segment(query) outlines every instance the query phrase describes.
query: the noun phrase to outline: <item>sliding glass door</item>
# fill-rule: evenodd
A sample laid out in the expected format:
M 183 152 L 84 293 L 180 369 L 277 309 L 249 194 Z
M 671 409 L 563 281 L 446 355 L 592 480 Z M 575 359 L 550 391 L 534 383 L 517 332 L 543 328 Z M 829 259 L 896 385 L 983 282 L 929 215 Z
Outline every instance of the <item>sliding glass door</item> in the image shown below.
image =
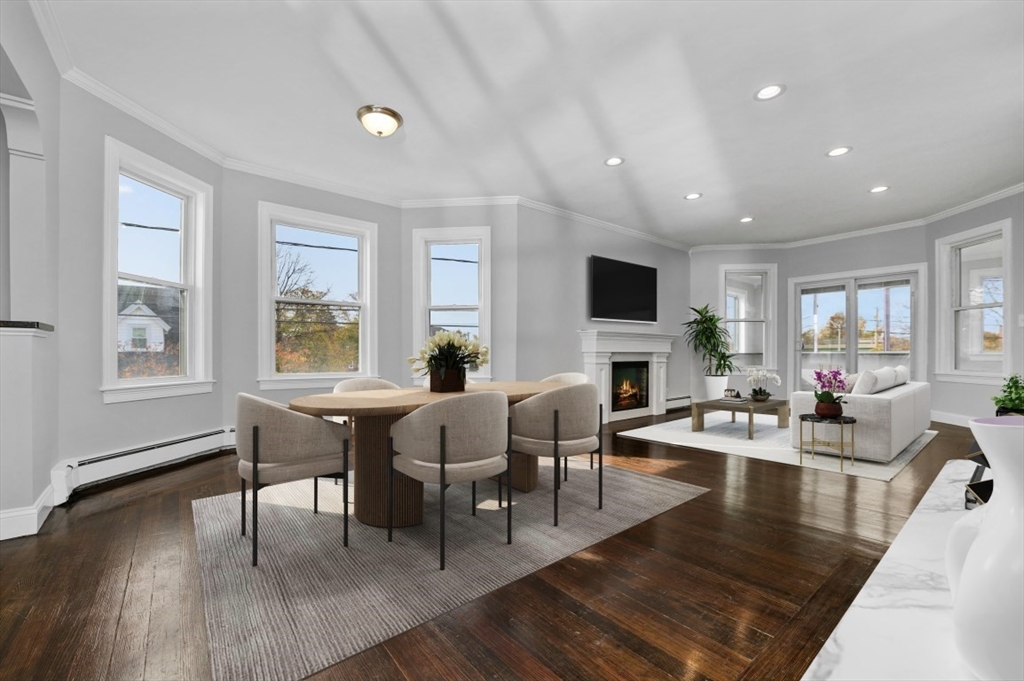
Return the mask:
M 916 273 L 804 283 L 797 286 L 797 308 L 800 313 L 796 346 L 798 375 L 797 390 L 813 389 L 813 372 L 818 369 L 841 368 L 847 373 L 855 373 L 887 366 L 906 365 L 914 373 L 915 322 L 913 311 Z M 856 320 L 854 325 L 847 320 Z

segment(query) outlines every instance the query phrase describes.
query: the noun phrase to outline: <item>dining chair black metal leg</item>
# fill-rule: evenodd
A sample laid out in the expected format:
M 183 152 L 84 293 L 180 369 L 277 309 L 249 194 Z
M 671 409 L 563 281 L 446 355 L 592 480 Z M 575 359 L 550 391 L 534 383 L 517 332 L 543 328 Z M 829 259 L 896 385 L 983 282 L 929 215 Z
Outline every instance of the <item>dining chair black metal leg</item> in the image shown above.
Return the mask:
M 241 482 L 241 536 L 246 536 L 246 483 L 244 478 L 240 478 Z
M 440 428 L 440 570 L 445 570 L 445 502 L 447 485 L 446 484 L 446 428 L 443 424 Z
M 511 457 L 509 453 L 507 457 L 507 464 L 506 479 L 508 486 L 507 528 L 507 543 L 512 544 L 512 497 L 511 474 Z M 499 476 L 499 491 L 501 487 L 501 481 Z
M 590 469 L 593 470 L 594 466 L 594 460 L 593 451 L 590 455 Z
M 259 486 L 258 477 L 259 431 L 258 426 L 253 426 L 253 459 L 252 463 L 253 467 L 253 502 L 252 515 L 253 519 L 252 540 L 252 566 L 257 566 L 258 546 L 258 490 Z
M 318 514 L 318 476 L 314 476 L 314 501 L 313 510 L 314 514 Z
M 344 477 L 343 498 L 343 546 L 348 547 L 349 516 L 348 518 L 348 487 L 349 441 L 347 438 L 343 444 L 343 467 Z M 337 476 L 334 483 L 337 483 Z
M 502 487 L 502 483 L 501 478 L 499 475 L 498 486 L 498 501 L 499 509 L 503 508 Z
M 603 410 L 603 405 L 599 405 L 599 416 L 598 445 L 598 479 L 599 502 L 598 506 L 599 510 L 603 508 L 603 441 L 602 432 Z M 590 456 L 593 457 L 593 452 Z
M 563 469 L 564 467 L 563 476 L 563 480 L 566 481 L 568 480 L 568 457 L 566 457 L 563 463 Z
M 554 450 L 554 456 L 557 462 L 558 458 L 558 446 L 559 424 L 559 411 L 554 409 L 553 418 Z M 560 475 L 556 475 L 555 480 L 555 488 L 560 490 Z
M 471 514 L 474 516 L 476 515 L 476 508 L 477 504 L 476 499 L 476 483 L 475 479 L 472 483 L 472 490 L 471 494 L 472 510 Z
M 387 488 L 387 512 L 388 534 L 388 542 L 392 542 L 393 522 L 393 483 L 394 479 L 393 456 L 393 439 L 389 436 L 387 453 L 388 463 Z
M 555 474 L 554 479 L 554 526 L 558 527 L 558 493 L 560 486 L 560 481 L 559 470 L 560 460 L 558 448 L 559 424 L 559 410 L 554 410 L 553 430 L 554 438 L 553 443 L 554 465 Z

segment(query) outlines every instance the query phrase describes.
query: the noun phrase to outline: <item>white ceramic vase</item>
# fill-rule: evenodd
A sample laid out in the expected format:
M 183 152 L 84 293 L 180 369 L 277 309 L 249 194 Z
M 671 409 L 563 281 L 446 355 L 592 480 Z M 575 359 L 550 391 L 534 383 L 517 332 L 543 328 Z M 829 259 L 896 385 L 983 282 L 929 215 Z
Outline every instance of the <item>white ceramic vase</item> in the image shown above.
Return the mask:
M 1021 647 L 1024 636 L 1024 491 L 1024 415 L 971 419 L 970 428 L 991 466 L 994 480 L 993 493 L 988 503 L 968 513 L 954 525 L 947 540 L 946 563 L 953 599 L 953 619 L 955 644 L 968 669 L 980 679 L 1024 679 L 1024 657 Z

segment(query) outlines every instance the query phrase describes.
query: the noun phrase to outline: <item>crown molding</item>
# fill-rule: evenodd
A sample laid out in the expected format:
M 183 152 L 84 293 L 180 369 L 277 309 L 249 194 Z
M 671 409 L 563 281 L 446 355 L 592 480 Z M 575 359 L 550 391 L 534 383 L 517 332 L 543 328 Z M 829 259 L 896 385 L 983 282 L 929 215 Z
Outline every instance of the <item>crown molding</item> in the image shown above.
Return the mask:
M 33 100 L 7 94 L 0 92 L 0 105 L 13 107 L 30 111 L 35 111 L 34 101 Z
M 72 69 L 64 75 L 65 79 L 127 114 L 146 124 L 204 157 L 223 167 L 226 157 L 215 149 L 196 139 L 162 118 L 76 68 Z
M 579 223 L 597 227 L 618 233 L 627 236 L 682 251 L 688 251 L 689 247 L 683 243 L 667 239 L 622 226 L 556 207 L 519 196 L 518 205 L 523 207 L 530 208 Z
M 696 246 L 690 249 L 690 254 L 709 251 L 760 250 L 786 249 L 863 237 L 875 234 L 922 226 L 980 207 L 998 200 L 1024 192 L 1024 183 L 1021 183 L 924 218 L 850 232 L 783 243 L 758 243 Z
M 497 196 L 492 197 L 447 198 L 443 199 L 409 199 L 401 201 L 401 208 L 405 209 L 486 206 L 503 205 L 516 205 L 521 201 L 521 197 L 515 196 Z
M 238 171 L 323 191 L 382 204 L 394 207 L 402 207 L 403 202 L 396 198 L 391 196 L 361 189 L 353 186 L 332 182 L 293 172 L 260 165 L 236 159 L 229 158 L 220 163 L 225 169 Z
M 65 39 L 57 21 L 51 3 L 47 0 L 29 0 L 30 8 L 57 69 L 61 76 L 65 75 L 73 69 L 74 65 Z

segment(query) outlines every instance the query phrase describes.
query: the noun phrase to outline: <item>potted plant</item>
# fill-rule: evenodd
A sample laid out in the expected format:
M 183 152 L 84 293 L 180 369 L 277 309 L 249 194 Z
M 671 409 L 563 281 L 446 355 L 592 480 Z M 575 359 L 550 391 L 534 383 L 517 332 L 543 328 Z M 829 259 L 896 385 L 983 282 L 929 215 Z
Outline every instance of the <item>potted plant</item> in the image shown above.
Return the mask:
M 705 366 L 705 382 L 708 399 L 723 396 L 728 383 L 728 375 L 736 370 L 732 359 L 734 355 L 729 354 L 729 334 L 723 324 L 723 319 L 707 304 L 699 308 L 690 308 L 695 318 L 683 324 L 686 328 L 684 339 L 693 350 L 701 355 L 701 359 Z
M 423 375 L 430 374 L 430 392 L 456 392 L 465 390 L 466 369 L 475 369 L 489 361 L 489 349 L 479 344 L 479 340 L 475 335 L 471 338 L 465 333 L 457 331 L 440 330 L 427 339 L 417 356 L 407 358 L 415 371 L 421 371 Z
M 829 369 L 827 370 L 815 370 L 813 374 L 815 385 L 814 395 L 817 401 L 815 407 L 815 414 L 823 418 L 834 418 L 842 415 L 843 394 L 846 390 L 845 378 L 841 369 Z
M 747 370 L 747 381 L 751 388 L 750 397 L 755 401 L 766 401 L 771 397 L 771 393 L 767 389 L 768 384 L 772 383 L 777 386 L 781 385 L 781 380 L 779 376 L 764 369 L 758 369 L 752 368 Z
M 992 397 L 993 402 L 997 405 L 996 416 L 1000 416 L 1011 413 L 1021 414 L 1024 415 L 1024 382 L 1019 374 L 1013 374 L 1004 381 L 1001 395 Z

